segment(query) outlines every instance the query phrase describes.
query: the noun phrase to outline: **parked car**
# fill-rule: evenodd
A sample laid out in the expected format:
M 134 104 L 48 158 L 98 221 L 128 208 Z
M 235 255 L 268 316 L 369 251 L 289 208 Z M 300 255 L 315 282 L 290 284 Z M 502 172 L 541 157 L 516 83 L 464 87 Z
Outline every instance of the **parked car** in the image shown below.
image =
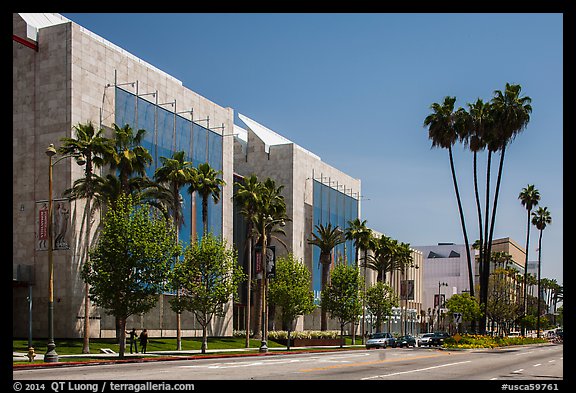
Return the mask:
M 423 346 L 429 346 L 431 338 L 434 336 L 434 333 L 423 333 L 419 338 L 417 343 L 418 347 Z
M 401 347 L 408 347 L 413 346 L 411 347 L 416 347 L 416 339 L 414 336 L 410 335 L 405 335 L 396 339 L 397 346 Z
M 444 340 L 451 336 L 446 332 L 435 332 L 433 336 L 430 338 L 429 345 L 432 345 L 439 346 L 443 344 Z
M 366 343 L 366 349 L 377 348 L 385 348 L 389 346 L 395 348 L 397 344 L 397 341 L 391 333 L 379 333 L 375 333 L 370 336 Z

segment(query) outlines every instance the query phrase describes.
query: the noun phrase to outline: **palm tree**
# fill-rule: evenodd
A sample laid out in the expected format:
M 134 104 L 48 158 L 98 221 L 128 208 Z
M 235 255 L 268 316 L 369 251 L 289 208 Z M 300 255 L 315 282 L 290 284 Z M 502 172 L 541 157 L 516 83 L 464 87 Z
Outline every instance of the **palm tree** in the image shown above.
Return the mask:
M 540 195 L 538 190 L 532 185 L 528 184 L 527 187 L 523 188 L 518 197 L 521 201 L 522 205 L 526 208 L 527 212 L 527 226 L 526 245 L 525 249 L 526 251 L 525 262 L 524 277 L 523 284 L 524 282 L 523 301 L 523 314 L 526 315 L 527 303 L 527 284 L 528 264 L 530 224 L 530 218 L 532 209 L 537 205 L 540 199 Z M 522 335 L 525 335 L 525 326 L 526 325 L 522 324 Z
M 165 194 L 169 201 L 168 211 L 171 215 L 173 219 L 175 227 L 175 241 L 179 242 L 179 231 L 184 222 L 182 215 L 182 203 L 183 199 L 180 193 L 181 188 L 191 183 L 194 173 L 193 163 L 185 160 L 185 151 L 177 151 L 172 154 L 171 158 L 161 156 L 160 159 L 162 165 L 155 170 L 154 179 L 159 185 L 167 187 Z M 181 312 L 176 312 L 177 338 L 177 350 L 181 350 Z M 180 290 L 178 287 L 177 292 L 179 298 Z
M 226 182 L 221 178 L 219 176 L 223 173 L 222 171 L 213 169 L 208 163 L 200 163 L 195 171 L 191 182 L 188 191 L 191 194 L 196 191 L 202 197 L 202 211 L 203 233 L 205 235 L 208 231 L 208 201 L 211 196 L 215 204 L 219 202 L 221 193 L 221 187 L 225 186 Z
M 521 85 L 506 83 L 504 92 L 496 90 L 491 101 L 491 115 L 494 121 L 493 128 L 488 140 L 489 158 L 493 152 L 500 151 L 500 158 L 496 185 L 493 203 L 489 233 L 485 238 L 486 250 L 485 255 L 490 255 L 491 249 L 499 190 L 501 182 L 503 164 L 507 145 L 514 139 L 516 135 L 526 128 L 530 119 L 530 114 L 532 110 L 530 97 L 520 97 Z M 484 280 L 481 276 L 481 302 L 486 300 L 487 290 L 488 272 L 484 271 Z M 488 163 L 487 182 L 487 192 L 489 185 L 489 165 Z M 488 203 L 485 209 L 488 216 Z M 485 266 L 488 267 L 487 261 L 484 261 Z M 487 194 L 487 201 L 488 202 L 488 191 Z M 485 324 L 483 322 L 482 329 Z
M 432 141 L 432 147 L 437 147 L 444 148 L 448 150 L 453 183 L 456 195 L 462 229 L 465 243 L 471 289 L 473 292 L 473 280 L 472 261 L 470 253 L 470 249 L 462 206 L 453 160 L 452 147 L 462 134 L 467 124 L 469 117 L 464 109 L 460 108 L 454 113 L 455 97 L 446 96 L 442 104 L 433 103 L 430 108 L 434 111 L 426 117 L 423 124 L 429 128 L 429 137 Z
M 477 163 L 477 158 L 478 152 L 486 149 L 486 139 L 490 129 L 491 121 L 490 103 L 484 103 L 482 99 L 478 98 L 476 102 L 472 104 L 468 103 L 469 112 L 463 114 L 462 119 L 462 126 L 460 130 L 460 137 L 464 143 L 473 153 L 473 168 L 474 188 L 478 219 L 479 231 L 479 266 L 482 267 L 482 262 L 484 258 L 482 214 L 478 188 Z M 473 270 L 471 258 L 468 258 L 468 272 L 470 292 L 470 296 L 474 297 L 474 283 Z
M 373 255 L 368 255 L 365 262 L 365 266 L 377 272 L 377 276 L 376 281 L 386 283 L 386 274 L 401 269 L 402 265 L 401 264 L 402 259 L 398 258 L 399 246 L 398 241 L 382 234 L 381 237 L 377 239 L 373 239 L 371 247 L 370 247 L 373 251 Z
M 353 240 L 355 245 L 355 260 L 357 265 L 360 265 L 359 256 L 359 251 L 364 249 L 364 261 L 367 257 L 367 252 L 370 246 L 370 240 L 372 237 L 372 230 L 366 226 L 366 220 L 360 221 L 359 217 L 352 220 L 350 220 L 344 234 L 346 240 Z M 365 343 L 366 335 L 364 334 L 365 330 L 365 312 L 366 284 L 366 272 L 367 270 L 365 262 L 364 265 L 364 295 L 363 300 L 362 333 L 362 340 L 364 345 Z
M 142 177 L 145 177 L 145 170 L 152 163 L 152 158 L 148 150 L 140 145 L 147 130 L 142 129 L 138 130 L 135 134 L 132 128 L 127 124 L 121 128 L 117 125 L 113 123 L 114 129 L 114 150 L 109 160 L 111 169 L 118 170 L 118 175 L 120 182 L 122 192 L 126 194 L 130 193 L 129 179 L 133 174 L 137 174 Z
M 85 161 L 84 173 L 84 177 L 75 181 L 73 187 L 65 191 L 65 195 L 69 196 L 70 200 L 85 198 L 86 200 L 84 219 L 86 223 L 86 228 L 83 265 L 88 264 L 89 258 L 89 251 L 91 243 L 91 228 L 93 213 L 91 203 L 96 191 L 95 186 L 98 179 L 98 175 L 94 174 L 94 168 L 102 167 L 105 162 L 105 157 L 108 157 L 112 151 L 111 140 L 103 136 L 104 129 L 96 130 L 90 121 L 84 124 L 80 123 L 73 127 L 76 132 L 76 138 L 68 137 L 61 138 L 62 145 L 59 149 L 59 153 L 63 155 L 82 155 Z M 86 354 L 90 353 L 89 344 L 90 327 L 89 323 L 90 309 L 89 284 L 85 282 L 84 307 L 84 317 L 83 346 L 82 353 Z
M 262 263 L 266 262 L 267 248 L 270 240 L 274 238 L 286 247 L 286 245 L 276 234 L 285 234 L 282 228 L 289 219 L 286 213 L 286 204 L 282 192 L 284 185 L 277 186 L 273 179 L 268 178 L 262 183 L 260 196 L 257 200 L 254 219 L 254 233 L 257 234 L 257 241 L 261 246 Z M 267 272 L 264 264 L 261 269 L 262 273 L 262 277 L 259 284 L 259 294 L 260 302 L 257 306 L 261 312 L 256 314 L 255 323 L 256 326 L 261 326 L 261 351 L 267 351 L 266 340 L 267 342 L 268 310 L 268 306 L 266 301 L 267 295 Z
M 540 338 L 540 314 L 541 310 L 540 301 L 541 293 L 540 295 L 541 259 L 541 250 L 542 234 L 547 225 L 552 223 L 552 221 L 550 213 L 546 207 L 539 207 L 537 211 L 532 213 L 532 224 L 536 226 L 539 231 L 538 258 L 538 286 L 537 293 L 538 297 L 537 308 L 538 306 L 537 315 L 537 337 Z
M 253 231 L 256 218 L 256 210 L 261 196 L 263 184 L 258 181 L 256 174 L 244 178 L 242 182 L 236 182 L 238 188 L 233 197 L 247 223 L 247 266 L 248 270 L 247 279 L 247 297 L 246 304 L 247 304 L 245 316 L 246 336 L 245 347 L 249 348 L 250 325 L 251 315 L 251 291 L 252 269 L 252 248 L 254 237 Z
M 321 289 L 322 291 L 328 286 L 330 274 L 330 269 L 332 262 L 332 251 L 337 245 L 345 242 L 345 238 L 342 231 L 339 226 L 333 227 L 330 221 L 325 227 L 322 223 L 315 225 L 317 233 L 311 232 L 312 238 L 308 240 L 308 244 L 317 246 L 320 250 L 319 262 L 322 268 L 321 277 Z M 327 330 L 327 312 L 323 306 L 321 309 L 321 330 L 323 331 Z

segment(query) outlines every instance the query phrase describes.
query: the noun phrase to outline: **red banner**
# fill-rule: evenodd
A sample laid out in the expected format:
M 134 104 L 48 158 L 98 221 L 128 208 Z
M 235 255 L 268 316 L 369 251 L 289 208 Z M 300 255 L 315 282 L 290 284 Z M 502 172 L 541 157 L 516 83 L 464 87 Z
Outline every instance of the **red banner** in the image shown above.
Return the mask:
M 48 240 L 48 209 L 40 209 L 39 212 L 39 240 Z

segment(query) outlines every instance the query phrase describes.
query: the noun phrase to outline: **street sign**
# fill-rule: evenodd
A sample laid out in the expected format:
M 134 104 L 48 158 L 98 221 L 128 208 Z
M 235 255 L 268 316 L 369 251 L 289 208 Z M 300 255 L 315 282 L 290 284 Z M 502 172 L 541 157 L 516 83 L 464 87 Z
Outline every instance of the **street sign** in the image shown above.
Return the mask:
M 454 314 L 453 312 L 454 323 L 457 324 L 461 323 L 462 321 L 462 313 L 455 312 Z

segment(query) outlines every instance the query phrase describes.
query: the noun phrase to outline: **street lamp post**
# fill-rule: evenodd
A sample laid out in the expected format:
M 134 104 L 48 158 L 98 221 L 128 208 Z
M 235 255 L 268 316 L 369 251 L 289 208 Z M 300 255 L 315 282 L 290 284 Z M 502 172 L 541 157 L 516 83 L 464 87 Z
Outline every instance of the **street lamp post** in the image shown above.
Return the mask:
M 438 285 L 438 310 L 437 314 L 438 320 L 438 324 L 437 328 L 439 329 L 440 325 L 440 317 L 441 299 L 441 287 L 444 286 L 448 286 L 448 284 L 444 282 L 440 282 L 439 280 Z
M 52 184 L 52 168 L 56 163 L 65 158 L 76 157 L 79 165 L 82 165 L 86 162 L 82 155 L 65 155 L 53 162 L 53 156 L 57 154 L 56 150 L 53 144 L 50 144 L 47 148 L 45 152 L 49 159 L 48 184 L 48 236 L 48 267 L 49 273 L 48 292 L 48 338 L 47 351 L 44 356 L 44 362 L 58 362 L 58 356 L 54 339 L 53 313 L 54 309 L 54 274 L 53 251 L 53 227 Z

